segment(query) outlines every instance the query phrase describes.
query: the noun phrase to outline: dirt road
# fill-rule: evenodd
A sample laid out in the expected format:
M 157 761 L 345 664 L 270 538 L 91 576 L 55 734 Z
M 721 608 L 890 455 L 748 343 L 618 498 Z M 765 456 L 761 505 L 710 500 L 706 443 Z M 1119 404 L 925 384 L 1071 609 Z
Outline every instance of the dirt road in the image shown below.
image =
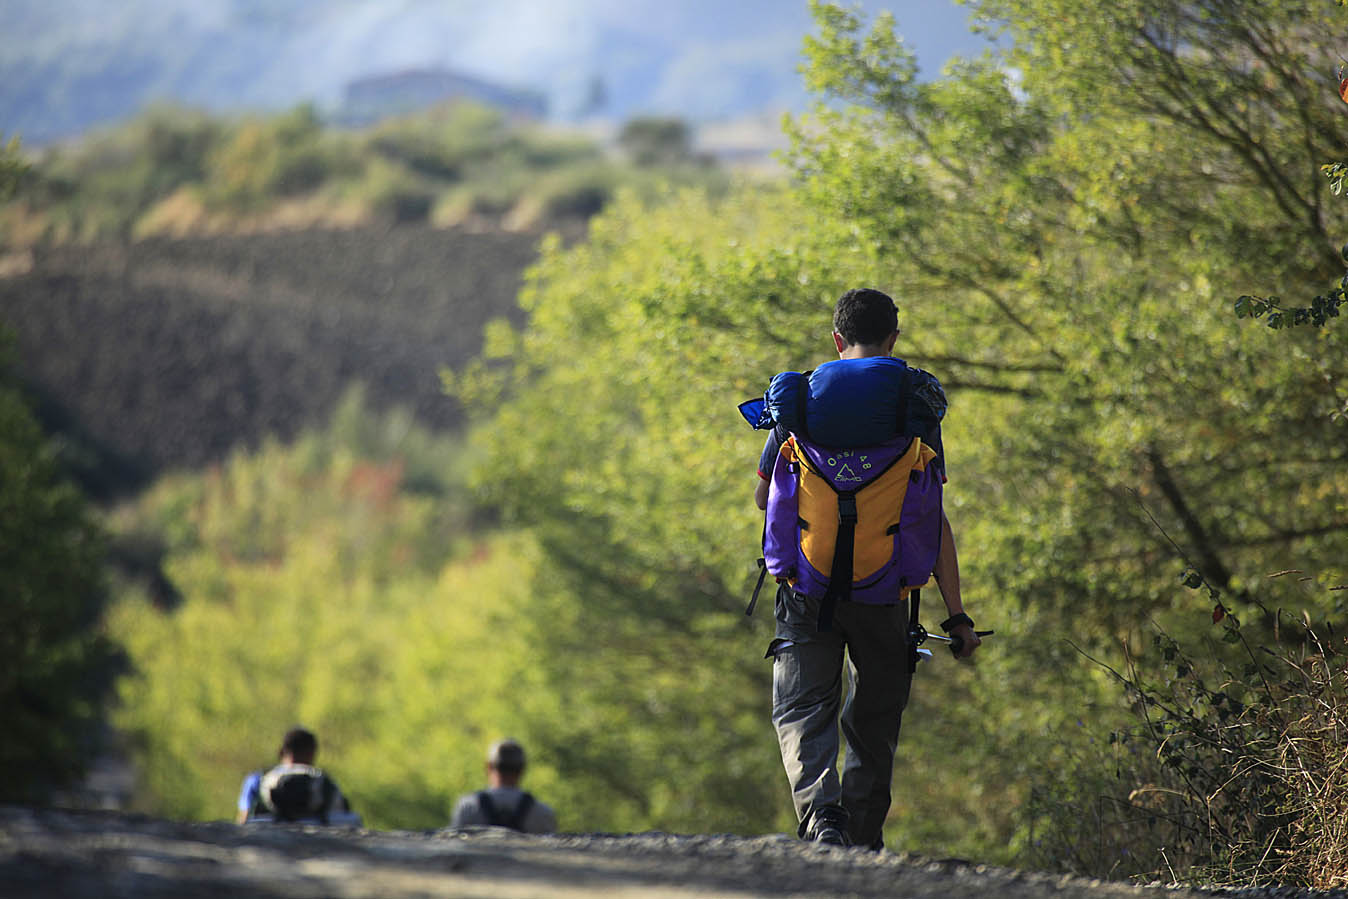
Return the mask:
M 0 897 L 136 897 L 303 899 L 330 897 L 398 899 L 405 897 L 568 899 L 583 897 L 632 897 L 636 899 L 691 899 L 695 897 L 899 897 L 953 899 L 996 896 L 1011 899 L 1111 899 L 1158 897 L 1181 899 L 1202 895 L 1196 892 L 1142 888 L 1014 871 L 952 860 L 936 861 L 898 854 L 816 847 L 782 836 L 747 838 L 725 835 L 674 836 L 665 834 L 524 836 L 496 829 L 428 832 L 337 832 L 298 827 L 239 827 L 226 823 L 186 824 L 112 813 L 43 811 L 0 806 Z

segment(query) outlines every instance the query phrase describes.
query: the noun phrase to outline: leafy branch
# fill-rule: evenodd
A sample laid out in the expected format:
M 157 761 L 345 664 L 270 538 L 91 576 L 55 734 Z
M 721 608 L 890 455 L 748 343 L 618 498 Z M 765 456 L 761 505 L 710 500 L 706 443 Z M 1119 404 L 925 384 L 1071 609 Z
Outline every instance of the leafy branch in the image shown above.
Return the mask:
M 1242 295 L 1235 300 L 1234 309 L 1237 318 L 1259 318 L 1267 315 L 1266 324 L 1275 330 L 1308 324 L 1323 328 L 1330 318 L 1338 317 L 1348 286 L 1348 273 L 1337 286 L 1324 295 L 1316 295 L 1308 306 L 1284 307 L 1279 296 L 1264 297 L 1252 295 Z M 1320 165 L 1320 172 L 1330 180 L 1330 190 L 1334 196 L 1341 196 L 1348 179 L 1348 163 L 1335 162 Z M 1348 103 L 1348 78 L 1344 77 L 1344 67 L 1339 67 L 1339 97 Z M 1339 253 L 1344 261 L 1348 263 L 1348 244 Z M 1338 6 L 1348 6 L 1348 0 L 1336 0 Z

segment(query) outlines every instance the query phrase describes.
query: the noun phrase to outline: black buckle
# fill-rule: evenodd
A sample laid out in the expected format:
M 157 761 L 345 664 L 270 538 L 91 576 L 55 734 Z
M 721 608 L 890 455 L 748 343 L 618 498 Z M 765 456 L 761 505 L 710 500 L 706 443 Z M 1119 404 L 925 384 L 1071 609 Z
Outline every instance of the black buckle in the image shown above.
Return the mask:
M 855 524 L 858 520 L 856 500 L 854 495 L 838 495 L 839 524 Z

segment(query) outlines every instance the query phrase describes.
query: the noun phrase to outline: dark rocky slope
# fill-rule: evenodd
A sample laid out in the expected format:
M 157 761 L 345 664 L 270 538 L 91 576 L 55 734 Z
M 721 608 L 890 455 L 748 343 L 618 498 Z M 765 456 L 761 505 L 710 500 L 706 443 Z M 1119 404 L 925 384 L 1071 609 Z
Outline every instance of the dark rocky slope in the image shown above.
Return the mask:
M 96 496 L 129 487 L 169 468 L 196 468 L 220 458 L 237 444 L 252 445 L 269 433 L 288 438 L 307 425 L 321 424 L 352 381 L 364 382 L 373 408 L 405 405 L 430 426 L 457 424 L 462 412 L 441 393 L 437 368 L 460 365 L 480 351 L 484 322 L 497 315 L 520 317 L 514 302 L 524 269 L 536 256 L 538 235 L 449 231 L 418 227 L 291 232 L 54 248 L 35 252 L 29 271 L 0 278 L 0 325 L 16 331 L 18 372 L 35 396 L 45 423 L 81 449 L 86 484 Z

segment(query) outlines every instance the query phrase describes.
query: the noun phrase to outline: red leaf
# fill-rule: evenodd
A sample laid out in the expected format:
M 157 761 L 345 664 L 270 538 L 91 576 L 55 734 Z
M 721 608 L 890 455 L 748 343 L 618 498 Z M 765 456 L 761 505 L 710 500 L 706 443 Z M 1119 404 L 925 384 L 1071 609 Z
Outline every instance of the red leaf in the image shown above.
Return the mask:
M 1346 102 L 1348 102 L 1348 78 L 1344 78 L 1339 85 L 1339 96 Z
M 1219 623 L 1226 615 L 1226 610 L 1222 604 L 1218 603 L 1214 607 L 1212 615 L 1212 620 L 1214 624 Z

